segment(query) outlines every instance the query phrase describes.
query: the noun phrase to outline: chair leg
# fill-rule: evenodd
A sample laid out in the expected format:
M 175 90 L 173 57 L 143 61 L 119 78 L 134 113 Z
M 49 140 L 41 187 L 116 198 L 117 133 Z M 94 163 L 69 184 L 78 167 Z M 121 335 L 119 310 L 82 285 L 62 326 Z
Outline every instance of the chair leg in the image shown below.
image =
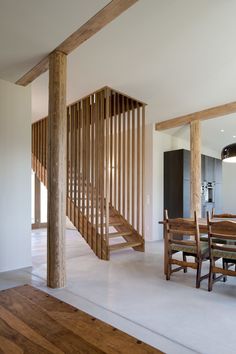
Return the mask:
M 187 258 L 185 253 L 183 251 L 183 261 L 186 262 L 187 262 Z M 187 273 L 187 267 L 184 267 L 183 271 L 185 272 L 183 273 Z
M 170 280 L 171 270 L 171 265 L 170 261 L 172 257 L 172 255 L 169 251 L 167 257 L 166 272 L 166 280 Z
M 222 261 L 223 269 L 227 269 L 226 270 L 228 269 L 228 264 L 223 258 Z M 226 282 L 227 280 L 227 275 L 224 275 L 223 278 L 223 282 Z
M 198 265 L 197 269 L 196 282 L 196 288 L 200 288 L 201 277 L 202 261 L 203 260 L 199 259 L 197 261 Z
M 210 261 L 209 270 L 208 285 L 208 291 L 212 291 L 213 285 L 213 280 L 214 274 L 212 272 L 212 258 Z
M 171 265 L 169 261 L 169 260 L 168 258 L 167 271 L 166 276 L 166 280 L 170 280 L 171 270 Z

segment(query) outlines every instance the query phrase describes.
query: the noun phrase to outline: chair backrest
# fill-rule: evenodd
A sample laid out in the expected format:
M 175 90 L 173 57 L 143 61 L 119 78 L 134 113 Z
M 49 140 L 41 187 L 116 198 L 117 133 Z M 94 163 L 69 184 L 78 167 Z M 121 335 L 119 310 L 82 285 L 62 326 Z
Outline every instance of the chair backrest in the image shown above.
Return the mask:
M 218 218 L 227 219 L 227 218 L 229 219 L 236 218 L 236 214 L 225 213 L 219 214 L 215 214 L 215 210 L 216 209 L 212 208 L 212 212 L 211 217 L 214 218 Z
M 175 244 L 185 246 L 196 246 L 197 252 L 198 253 L 200 253 L 200 237 L 198 221 L 196 212 L 194 212 L 194 218 L 193 220 L 181 218 L 169 219 L 167 210 L 165 210 L 164 218 L 165 220 L 166 233 L 167 241 L 171 244 Z M 178 240 L 173 237 L 176 235 L 181 236 L 185 235 L 187 236 L 191 236 L 192 240 L 178 239 Z
M 209 242 L 210 248 L 219 249 L 225 251 L 232 251 L 236 252 L 236 247 L 232 245 L 232 242 L 230 242 L 226 243 L 226 240 L 231 241 L 235 241 L 236 239 L 236 221 L 226 220 L 222 221 L 218 221 L 210 220 L 209 212 L 208 214 L 207 212 L 208 230 Z M 214 241 L 215 238 L 215 243 Z

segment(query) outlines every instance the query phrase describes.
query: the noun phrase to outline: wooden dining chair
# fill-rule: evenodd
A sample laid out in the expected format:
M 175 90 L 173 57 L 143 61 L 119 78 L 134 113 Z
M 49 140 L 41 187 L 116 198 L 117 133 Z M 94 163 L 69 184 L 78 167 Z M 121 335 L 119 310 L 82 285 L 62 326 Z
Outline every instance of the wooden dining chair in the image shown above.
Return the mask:
M 200 235 L 198 221 L 195 211 L 194 216 L 194 220 L 190 220 L 181 218 L 173 219 L 169 219 L 167 210 L 165 210 L 164 224 L 165 226 L 165 258 L 166 280 L 170 280 L 171 273 L 182 270 L 186 273 L 188 267 L 196 269 L 196 288 L 200 288 L 200 284 L 203 279 L 208 278 L 208 274 L 201 276 L 202 262 L 206 260 L 209 254 L 208 249 L 208 242 L 200 242 Z M 174 258 L 173 257 L 174 254 L 178 254 L 182 252 L 182 260 Z M 187 257 L 192 256 L 195 261 L 189 262 Z M 178 267 L 173 268 L 172 265 L 177 265 Z M 180 234 L 183 239 L 179 239 Z
M 208 227 L 209 256 L 210 260 L 210 266 L 208 284 L 208 290 L 212 292 L 213 285 L 215 282 L 221 280 L 223 277 L 225 280 L 227 275 L 232 276 L 236 276 L 236 269 L 228 269 L 232 266 L 235 266 L 236 262 L 236 247 L 235 243 L 236 239 L 236 222 L 228 220 L 220 221 L 216 221 L 210 220 L 209 212 L 207 215 Z M 220 264 L 215 262 L 221 258 L 222 260 L 222 267 L 218 266 Z M 218 277 L 217 274 L 221 274 Z
M 213 219 L 215 218 L 230 219 L 236 218 L 236 214 L 224 213 L 220 214 L 216 214 L 215 212 L 215 208 L 212 208 L 211 218 Z

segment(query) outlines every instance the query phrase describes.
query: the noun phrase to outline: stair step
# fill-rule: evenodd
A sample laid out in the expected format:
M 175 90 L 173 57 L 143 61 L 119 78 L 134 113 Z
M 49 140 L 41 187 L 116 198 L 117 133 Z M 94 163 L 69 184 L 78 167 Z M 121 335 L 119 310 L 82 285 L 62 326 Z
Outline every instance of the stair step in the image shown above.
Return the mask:
M 121 222 L 116 221 L 118 222 L 110 222 L 108 226 L 110 227 L 115 226 L 113 227 L 117 226 L 121 226 L 124 224 Z M 106 223 L 104 223 L 103 226 L 105 227 L 106 225 Z M 102 226 L 102 224 L 97 225 L 100 227 Z
M 112 238 L 127 236 L 131 236 L 132 234 L 132 232 L 115 232 L 113 233 L 109 233 L 108 235 L 109 239 Z
M 142 245 L 142 242 L 138 241 L 136 242 L 128 242 L 120 243 L 112 245 L 109 246 L 110 251 L 116 251 L 121 249 L 130 248 Z

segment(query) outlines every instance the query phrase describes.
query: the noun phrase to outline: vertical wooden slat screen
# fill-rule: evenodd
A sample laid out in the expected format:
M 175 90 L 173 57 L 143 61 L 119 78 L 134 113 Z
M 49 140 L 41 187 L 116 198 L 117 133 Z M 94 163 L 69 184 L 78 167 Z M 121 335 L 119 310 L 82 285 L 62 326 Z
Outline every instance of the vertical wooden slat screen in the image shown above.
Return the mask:
M 67 215 L 85 239 L 97 256 L 102 259 L 109 259 L 109 237 L 110 221 L 114 215 L 120 215 L 121 219 L 136 236 L 144 238 L 144 173 L 145 145 L 145 104 L 112 89 L 105 87 L 68 106 L 67 111 Z M 47 117 L 32 125 L 32 169 L 41 181 L 47 186 Z

